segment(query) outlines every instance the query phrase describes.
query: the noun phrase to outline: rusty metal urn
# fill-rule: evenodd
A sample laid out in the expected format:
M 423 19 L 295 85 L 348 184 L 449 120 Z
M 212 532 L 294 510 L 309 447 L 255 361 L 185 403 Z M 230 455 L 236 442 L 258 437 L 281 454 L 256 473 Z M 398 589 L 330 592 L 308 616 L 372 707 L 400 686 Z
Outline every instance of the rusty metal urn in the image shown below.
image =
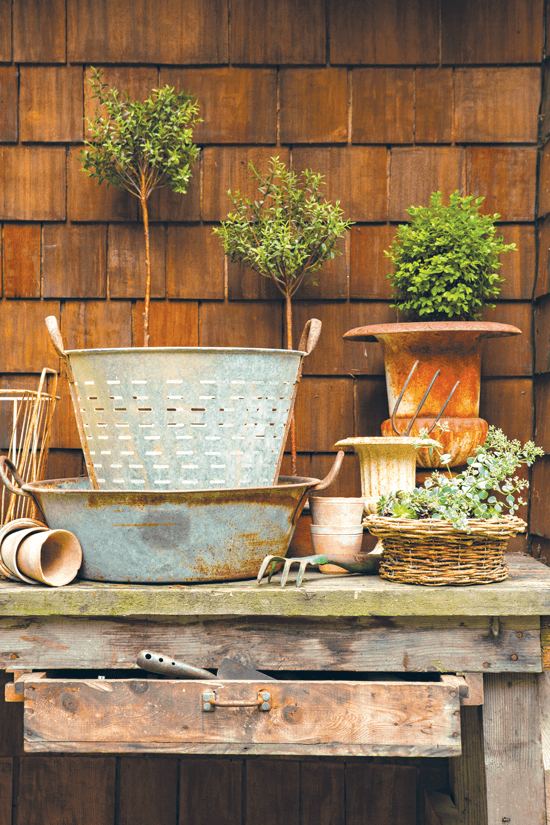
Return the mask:
M 383 345 L 389 408 L 392 412 L 415 362 L 419 363 L 400 403 L 396 417 L 396 424 L 399 432 L 405 433 L 436 371 L 440 373 L 421 409 L 421 418 L 417 419 L 410 432 L 411 436 L 433 423 L 458 380 L 460 385 L 450 400 L 440 421 L 447 424 L 450 430 L 446 433 L 439 430 L 434 435 L 451 458 L 450 466 L 460 466 L 486 438 L 488 425 L 479 415 L 482 347 L 485 339 L 522 334 L 520 330 L 512 325 L 488 322 L 465 322 L 436 322 L 381 324 L 356 328 L 345 333 L 344 340 L 362 342 L 379 342 Z M 423 450 L 417 454 L 417 467 L 436 467 L 436 454 Z M 394 436 L 392 423 L 389 419 L 382 424 L 382 435 Z

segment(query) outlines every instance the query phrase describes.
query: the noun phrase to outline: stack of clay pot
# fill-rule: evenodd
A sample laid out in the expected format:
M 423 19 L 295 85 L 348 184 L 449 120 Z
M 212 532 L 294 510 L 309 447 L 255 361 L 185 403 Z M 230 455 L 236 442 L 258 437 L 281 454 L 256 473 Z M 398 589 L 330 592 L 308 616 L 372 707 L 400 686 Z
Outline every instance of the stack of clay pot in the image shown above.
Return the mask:
M 329 555 L 336 561 L 338 556 L 349 558 L 360 554 L 363 537 L 363 529 L 362 525 L 364 504 L 363 498 L 357 498 L 310 496 L 309 501 L 312 518 L 312 523 L 310 527 L 312 542 L 315 554 Z M 345 569 L 333 564 L 319 565 L 320 572 L 327 573 L 346 573 Z
M 65 530 L 50 530 L 47 525 L 37 520 L 23 518 L 9 522 L 0 528 L 0 573 L 14 581 L 20 581 L 32 584 L 44 584 L 56 587 L 70 583 L 75 577 L 82 562 L 82 550 L 79 542 L 75 535 Z

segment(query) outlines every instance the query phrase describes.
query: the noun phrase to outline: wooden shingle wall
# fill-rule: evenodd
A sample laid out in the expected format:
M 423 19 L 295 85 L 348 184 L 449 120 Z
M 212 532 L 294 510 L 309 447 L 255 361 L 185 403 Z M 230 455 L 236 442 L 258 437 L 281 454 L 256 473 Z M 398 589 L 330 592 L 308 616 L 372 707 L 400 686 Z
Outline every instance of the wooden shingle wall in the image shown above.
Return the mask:
M 393 320 L 383 254 L 409 205 L 425 204 L 435 189 L 485 195 L 486 210 L 500 213 L 502 234 L 519 248 L 506 256 L 502 272 L 507 280 L 497 307 L 485 318 L 515 324 L 523 330 L 522 338 L 486 344 L 480 414 L 515 438 L 532 438 L 536 417 L 537 439 L 550 453 L 550 278 L 547 264 L 550 229 L 550 89 L 544 95 L 539 185 L 537 181 L 537 143 L 542 84 L 544 0 L 133 0 L 0 0 L 0 215 L 1 231 L 0 374 L 2 387 L 34 386 L 42 366 L 59 366 L 42 322 L 47 314 L 57 314 L 67 348 L 139 345 L 145 270 L 137 200 L 121 190 L 100 187 L 82 172 L 78 158 L 85 132 L 83 117 L 94 112 L 88 82 L 92 66 L 104 68 L 106 82 L 135 96 L 146 96 L 152 87 L 169 84 L 197 94 L 203 121 L 194 134 L 203 151 L 185 197 L 163 190 L 151 199 L 153 275 L 152 345 L 284 345 L 282 304 L 271 282 L 227 261 L 211 229 L 229 210 L 228 189 L 251 193 L 246 164 L 265 166 L 272 155 L 325 175 L 327 197 L 340 202 L 354 225 L 341 247 L 344 253 L 326 268 L 317 287 L 305 285 L 294 304 L 296 335 L 309 317 L 321 318 L 324 331 L 316 352 L 306 361 L 297 406 L 298 472 L 321 477 L 331 465 L 334 441 L 351 435 L 377 435 L 388 413 L 380 345 L 343 344 L 342 333 L 355 326 Z M 67 782 L 75 759 L 27 757 L 16 765 L 15 825 L 56 821 L 112 823 L 116 787 L 132 782 L 139 802 L 116 812 L 117 822 L 199 823 L 181 788 L 197 786 L 193 765 L 172 759 L 138 761 L 89 758 L 87 796 L 73 798 L 74 811 L 54 807 L 71 794 L 55 785 L 39 805 L 27 802 L 46 781 L 56 759 L 64 759 Z M 52 478 L 76 475 L 84 469 L 66 386 L 63 382 L 48 474 Z M 536 547 L 550 554 L 550 519 L 546 502 L 550 486 L 549 457 L 535 468 L 531 515 Z M 13 704 L 0 720 L 0 825 L 11 823 L 10 793 L 16 724 L 6 720 Z M 342 821 L 335 807 L 332 818 L 313 793 L 302 805 L 300 824 Z M 358 466 L 350 454 L 332 494 L 355 495 L 359 492 Z M 254 822 L 295 821 L 276 797 Z M 217 823 L 241 822 L 241 811 L 258 803 L 252 798 L 214 816 Z M 346 822 L 371 822 L 359 796 L 349 803 Z M 273 771 L 267 784 L 250 763 L 247 788 L 278 787 Z M 286 763 L 280 778 L 298 793 L 297 763 Z M 179 811 L 159 804 L 179 782 Z M 227 788 L 244 769 L 240 760 L 225 766 Z M 411 814 L 392 811 L 386 821 L 412 825 Z M 343 794 L 342 765 L 336 765 L 330 779 Z M 346 789 L 353 797 L 355 766 L 347 767 Z M 318 783 L 321 769 L 313 764 L 307 768 Z M 538 233 L 538 269 L 533 314 Z

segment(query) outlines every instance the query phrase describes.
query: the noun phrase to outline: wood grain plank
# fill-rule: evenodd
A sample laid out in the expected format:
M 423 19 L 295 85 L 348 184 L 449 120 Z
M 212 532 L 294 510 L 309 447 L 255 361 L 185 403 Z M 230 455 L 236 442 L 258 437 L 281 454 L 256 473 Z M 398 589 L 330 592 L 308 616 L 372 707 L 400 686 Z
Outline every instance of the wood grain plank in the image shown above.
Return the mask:
M 110 297 L 120 299 L 144 298 L 145 290 L 145 242 L 143 226 L 139 224 L 110 224 L 108 230 L 107 271 Z M 152 224 L 150 228 L 151 280 L 151 298 L 164 298 L 166 294 L 166 274 L 165 267 L 166 247 L 165 226 Z
M 486 310 L 483 315 L 484 320 L 510 324 L 522 330 L 522 335 L 505 339 L 493 339 L 485 341 L 482 358 L 482 373 L 483 377 L 492 376 L 532 376 L 533 340 L 531 322 L 531 304 L 526 302 L 499 302 L 494 310 Z
M 486 785 L 483 746 L 482 711 L 480 707 L 474 706 L 469 707 L 461 706 L 461 724 L 462 754 L 456 759 L 450 760 L 450 782 L 454 800 L 458 813 L 462 817 L 464 825 L 487 825 Z
M 192 300 L 224 300 L 224 267 L 225 255 L 218 237 L 213 234 L 210 226 L 200 225 L 188 226 L 174 225 L 168 227 L 166 234 L 166 291 L 169 298 Z
M 324 178 L 323 193 L 326 199 L 333 202 L 339 200 L 345 218 L 357 221 L 386 221 L 388 212 L 387 173 L 387 164 L 388 156 L 386 148 L 381 146 L 343 146 L 341 147 L 297 147 L 292 149 L 292 164 L 294 169 L 301 171 L 307 168 L 317 174 L 322 174 Z M 369 197 L 364 196 L 368 189 Z
M 132 345 L 131 336 L 131 302 L 80 301 L 66 301 L 63 306 L 61 317 L 61 331 L 66 349 L 79 349 L 121 347 L 128 347 Z
M 11 825 L 12 819 L 12 795 L 13 773 L 13 758 L 0 757 L 0 821 L 1 825 Z
M 324 761 L 319 763 L 304 762 L 300 763 L 300 805 L 301 825 L 345 825 L 345 765 L 341 763 L 333 763 Z
M 535 374 L 543 374 L 550 371 L 550 297 L 544 296 L 537 303 L 534 308 L 534 321 L 535 367 Z
M 74 142 L 83 140 L 83 96 L 82 69 L 78 67 L 66 67 L 22 66 L 20 82 L 20 133 L 22 142 Z
M 384 252 L 390 249 L 395 233 L 395 227 L 388 224 L 356 224 L 351 231 L 350 297 L 354 299 L 376 299 L 389 300 L 391 293 L 391 287 L 386 276 L 391 268 Z
M 95 742 L 124 742 L 138 746 L 160 741 L 175 744 L 193 743 L 232 744 L 343 744 L 454 749 L 460 753 L 459 697 L 456 687 L 434 682 L 299 682 L 248 682 L 132 680 L 46 680 L 25 684 L 25 742 L 43 743 L 69 741 L 75 744 Z M 254 707 L 231 710 L 219 708 L 207 714 L 203 710 L 203 693 L 214 692 L 217 701 L 255 701 L 268 684 L 270 710 L 263 713 Z
M 282 301 L 283 297 L 272 279 L 262 276 L 254 270 L 241 264 L 232 262 L 227 255 L 228 287 L 228 299 L 239 301 L 250 300 L 254 301 L 261 300 Z
M 15 63 L 64 63 L 66 58 L 66 12 L 64 0 L 51 0 L 47 3 L 36 0 L 21 0 L 13 5 L 13 54 Z
M 153 301 L 151 305 L 149 330 L 150 338 L 150 346 L 168 346 L 173 347 L 198 346 L 198 323 L 199 311 L 197 302 L 171 302 Z M 132 339 L 135 346 L 141 346 L 143 341 L 143 319 L 144 301 L 137 301 L 133 309 L 132 320 Z
M 380 436 L 382 422 L 389 417 L 388 399 L 385 378 L 377 375 L 357 378 L 354 385 L 355 409 L 355 436 Z
M 530 531 L 535 535 L 550 539 L 550 524 L 548 518 L 548 508 L 547 504 L 550 493 L 550 464 L 549 455 L 538 458 L 531 472 L 530 506 Z
M 524 148 L 514 147 L 474 147 L 466 149 L 467 167 L 467 189 L 469 193 L 484 196 L 483 213 L 499 213 L 501 221 L 533 221 L 535 213 L 536 160 L 536 149 L 528 147 Z
M 550 451 L 550 422 L 549 418 L 546 414 L 550 400 L 550 375 L 546 374 L 535 377 L 534 384 L 535 401 L 534 408 L 537 423 L 535 431 L 535 439 L 538 446 L 542 446 L 546 453 Z
M 534 298 L 536 299 L 548 294 L 550 290 L 550 219 L 547 217 L 538 224 L 538 263 Z
M 23 747 L 23 707 L 19 704 L 7 703 L 3 700 L 5 685 L 13 681 L 13 675 L 0 671 L 0 694 L 2 697 L 0 704 L 0 728 L 2 735 L 0 738 L 0 756 L 10 758 L 21 755 Z M 7 821 L 11 825 L 11 819 Z
M 346 455 L 338 477 L 327 491 L 327 495 L 350 497 L 356 497 L 360 495 L 360 473 L 358 460 L 355 455 Z M 334 463 L 334 453 L 313 453 L 311 457 L 311 476 L 315 478 L 325 478 Z M 367 546 L 372 536 L 364 532 L 363 537 L 362 552 L 369 552 L 375 545 Z M 307 555 L 313 554 L 313 548 L 310 534 L 309 539 L 311 550 Z M 289 551 L 288 555 L 292 555 Z
M 350 233 L 348 232 L 334 245 L 335 257 L 328 260 L 314 275 L 316 283 L 308 278 L 301 286 L 294 300 L 345 300 L 348 296 Z M 336 255 L 336 250 L 340 251 L 340 255 Z
M 0 0 L 0 13 L 3 24 L 0 30 L 0 61 L 10 63 L 12 59 L 12 16 L 11 12 L 12 4 L 11 0 Z
M 456 3 L 452 0 L 441 0 L 441 58 L 443 63 L 459 64 L 470 63 L 537 63 L 541 60 L 543 31 L 543 0 L 488 0 L 482 4 L 473 0 Z M 496 30 L 500 34 L 495 37 Z
M 450 143 L 452 139 L 454 86 L 452 69 L 439 67 L 435 69 L 418 67 L 415 71 L 415 133 L 416 141 L 420 143 Z
M 330 62 L 334 64 L 391 64 L 396 65 L 435 64 L 439 63 L 439 4 L 433 0 L 410 0 L 404 5 L 397 0 L 387 0 L 383 4 L 373 0 L 353 0 L 344 4 L 336 0 L 329 0 L 329 15 Z
M 102 81 L 110 89 L 116 89 L 120 93 L 126 94 L 133 100 L 145 100 L 150 96 L 153 89 L 159 87 L 159 71 L 157 67 L 141 66 L 128 66 L 107 65 L 99 67 L 103 73 Z M 93 73 L 92 67 L 84 67 L 84 113 L 86 119 L 93 119 L 97 112 L 105 112 L 104 107 L 99 106 L 91 84 Z M 92 135 L 87 127 L 85 137 L 88 138 Z
M 445 794 L 437 792 L 425 795 L 426 815 L 426 825 L 464 825 L 464 820 L 460 815 L 451 797 Z
M 267 619 L 196 620 L 190 619 L 144 621 L 139 619 L 95 619 L 65 618 L 55 621 L 48 619 L 0 619 L 1 632 L 0 663 L 9 668 L 15 661 L 20 668 L 41 670 L 68 667 L 100 668 L 106 664 L 118 668 L 135 668 L 137 651 L 144 649 L 157 650 L 197 666 L 217 668 L 222 658 L 231 656 L 255 667 L 270 670 L 316 670 L 396 672 L 488 672 L 518 670 L 541 671 L 540 633 L 538 619 L 503 617 L 497 637 L 490 633 L 490 618 L 443 619 L 424 617 L 409 619 L 311 619 L 304 621 L 274 617 Z
M 0 146 L 0 165 L 3 171 L 2 177 L 3 185 L 0 191 L 0 219 L 6 220 L 35 221 L 44 221 L 66 220 L 66 186 L 65 149 L 61 147 L 33 146 Z
M 353 72 L 352 142 L 359 143 L 412 143 L 414 139 L 414 70 L 407 68 L 356 68 Z
M 280 85 L 280 143 L 339 143 L 346 142 L 348 135 L 347 110 L 347 69 L 330 67 L 328 68 L 284 68 L 279 71 Z
M 540 720 L 538 702 L 537 677 L 525 674 L 489 674 L 485 681 L 485 701 L 483 712 L 484 757 L 487 787 L 487 800 L 488 820 L 490 824 L 503 821 L 507 818 L 512 822 L 517 821 L 525 825 L 539 825 L 545 819 L 545 802 Z
M 87 176 L 79 159 L 80 151 L 79 147 L 72 147 L 68 149 L 67 189 L 68 211 L 69 220 L 77 222 L 105 221 L 131 221 L 137 219 L 138 207 L 138 200 L 135 196 L 123 189 L 115 186 L 99 185 L 96 180 Z M 35 146 L 32 151 L 37 151 Z
M 303 378 L 298 391 L 296 403 L 296 437 L 298 449 L 302 451 L 331 452 L 335 441 L 348 437 L 353 430 L 353 388 L 351 379 L 341 378 L 321 378 L 308 376 Z
M 298 3 L 286 0 L 237 0 L 231 6 L 231 61 L 235 64 L 299 65 L 310 64 L 324 64 L 326 60 L 326 21 L 325 5 L 319 0 L 308 0 Z
M 85 474 L 84 460 L 81 449 L 51 449 L 48 456 L 47 473 L 47 478 L 51 479 L 64 478 L 74 478 Z
M 243 761 L 239 759 L 181 759 L 180 764 L 179 821 L 180 825 L 241 825 L 243 813 Z
M 48 224 L 43 227 L 42 260 L 43 294 L 45 298 L 106 298 L 107 259 L 107 227 L 103 225 L 82 225 Z
M 3 142 L 17 142 L 18 138 L 18 84 L 16 72 L 14 68 L 10 66 L 0 66 L 0 140 Z M 3 24 L 2 29 L 4 29 L 4 24 L 7 16 L 2 15 Z M 2 14 L 1 7 L 0 8 L 0 14 Z
M 161 69 L 161 85 L 169 85 L 179 90 L 190 91 L 197 97 L 202 120 L 193 131 L 193 141 L 201 145 L 227 143 L 236 144 L 240 143 L 257 144 L 276 142 L 277 118 L 277 73 L 275 69 L 261 68 L 257 69 L 227 67 L 202 69 Z
M 177 825 L 178 773 L 178 761 L 173 758 L 154 758 L 146 757 L 121 758 L 119 765 L 119 784 L 117 822 L 121 825 L 150 825 L 153 821 L 159 825 Z
M 200 346 L 233 346 L 279 348 L 283 346 L 282 335 L 282 311 L 280 303 L 260 303 L 254 304 L 233 302 L 226 304 L 219 302 L 208 302 L 201 305 L 199 309 L 199 338 Z
M 546 216 L 550 213 L 550 143 L 547 142 L 543 147 L 540 156 L 540 167 L 538 185 L 538 218 Z M 546 250 L 544 254 L 546 255 Z
M 5 224 L 3 235 L 3 295 L 8 298 L 39 298 L 41 291 L 40 273 L 41 257 L 41 229 L 39 223 L 28 223 L 26 224 Z
M 480 417 L 484 418 L 491 424 L 502 429 L 510 439 L 519 439 L 522 443 L 533 438 L 534 417 L 533 402 L 533 388 L 531 379 L 487 378 L 482 380 L 480 404 Z
M 298 762 L 263 760 L 261 761 L 246 761 L 246 785 L 245 794 L 246 816 L 246 825 L 252 825 L 260 822 L 264 825 L 277 825 L 284 822 L 290 825 L 300 825 L 300 766 Z
M 58 358 L 53 348 L 43 320 L 49 315 L 56 315 L 59 319 L 59 301 L 33 302 L 29 301 L 4 300 L 0 302 L 0 324 L 8 341 L 17 342 L 17 346 L 2 347 L 0 354 L 0 373 L 39 373 L 44 366 L 58 369 Z
M 281 147 L 274 148 L 264 147 L 206 147 L 203 151 L 203 195 L 202 216 L 204 221 L 224 221 L 233 204 L 227 194 L 230 189 L 234 195 L 238 190 L 245 197 L 255 198 L 257 194 L 257 187 L 251 179 L 247 164 L 252 163 L 257 170 L 267 171 L 269 159 L 274 155 L 288 165 L 289 155 L 288 149 Z
M 463 164 L 463 150 L 458 147 L 430 147 L 397 147 L 392 149 L 389 203 L 389 216 L 391 221 L 401 221 L 410 219 L 405 210 L 411 205 L 428 205 L 433 191 L 441 191 L 446 198 L 457 189 L 462 189 L 464 177 Z
M 455 138 L 456 142 L 519 143 L 536 142 L 541 89 L 540 69 L 536 67 L 511 67 L 491 68 L 456 68 L 455 73 Z
M 215 64 L 228 62 L 228 10 L 226 0 L 190 0 L 184 4 L 170 0 L 161 0 L 153 5 L 147 0 L 138 0 L 130 6 L 123 0 L 108 0 L 100 4 L 92 0 L 68 0 L 68 60 L 77 63 L 92 63 L 181 64 Z
M 31 825 L 41 825 L 45 822 L 77 822 L 81 825 L 112 825 L 115 800 L 115 757 L 53 757 L 48 759 L 34 758 L 21 759 L 19 765 L 19 786 L 18 813 L 19 821 Z
M 400 765 L 358 764 L 346 764 L 345 778 L 346 782 L 346 825 L 397 825 L 412 825 L 416 818 L 416 786 L 417 768 Z
M 532 300 L 536 271 L 536 262 L 535 235 L 534 226 L 523 224 L 500 225 L 496 236 L 502 236 L 506 244 L 515 243 L 518 250 L 512 250 L 501 257 L 502 266 L 499 271 L 499 276 L 506 280 L 501 286 L 500 299 Z M 543 266 L 541 261 L 538 266 Z

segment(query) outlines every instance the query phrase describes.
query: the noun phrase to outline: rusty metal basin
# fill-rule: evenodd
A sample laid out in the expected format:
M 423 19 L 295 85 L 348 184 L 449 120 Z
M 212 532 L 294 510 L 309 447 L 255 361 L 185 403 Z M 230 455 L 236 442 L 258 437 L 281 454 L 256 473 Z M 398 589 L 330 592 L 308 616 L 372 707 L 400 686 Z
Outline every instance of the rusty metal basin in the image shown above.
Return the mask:
M 83 562 L 78 575 L 88 580 L 134 583 L 188 583 L 254 578 L 266 554 L 285 555 L 299 517 L 310 491 L 328 488 L 338 474 L 345 454 L 340 451 L 327 478 L 280 477 L 277 485 L 266 487 L 192 491 L 148 492 L 93 490 L 89 478 L 78 478 L 24 483 L 7 457 L 0 457 L 0 479 L 8 489 L 22 496 L 32 496 L 51 529 L 66 529 L 75 534 L 82 546 Z M 10 471 L 13 482 L 7 476 L 6 469 Z

